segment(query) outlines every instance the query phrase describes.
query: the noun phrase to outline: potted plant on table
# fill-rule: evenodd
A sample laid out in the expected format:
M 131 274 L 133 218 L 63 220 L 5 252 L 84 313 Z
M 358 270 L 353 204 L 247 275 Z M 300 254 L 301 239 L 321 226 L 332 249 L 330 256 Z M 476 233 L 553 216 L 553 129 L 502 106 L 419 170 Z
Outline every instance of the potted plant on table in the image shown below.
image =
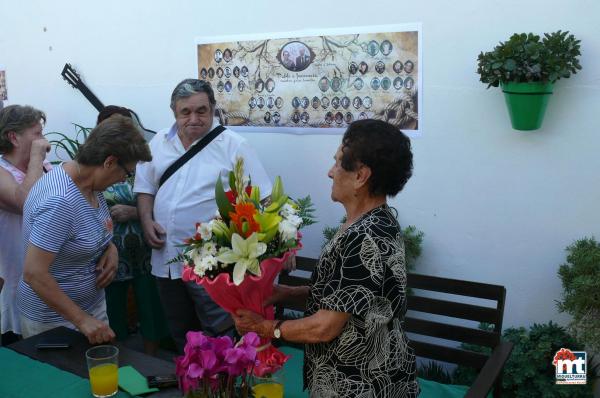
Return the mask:
M 545 33 L 543 38 L 532 33 L 513 34 L 508 41 L 500 42 L 492 51 L 479 53 L 477 72 L 480 76 L 480 81 L 488 84 L 488 88 L 502 86 L 511 119 L 512 127 L 517 130 L 535 130 L 541 127 L 549 97 L 553 92 L 553 83 L 562 78 L 566 78 L 582 69 L 578 58 L 580 54 L 580 41 L 568 32 L 558 31 L 550 34 Z

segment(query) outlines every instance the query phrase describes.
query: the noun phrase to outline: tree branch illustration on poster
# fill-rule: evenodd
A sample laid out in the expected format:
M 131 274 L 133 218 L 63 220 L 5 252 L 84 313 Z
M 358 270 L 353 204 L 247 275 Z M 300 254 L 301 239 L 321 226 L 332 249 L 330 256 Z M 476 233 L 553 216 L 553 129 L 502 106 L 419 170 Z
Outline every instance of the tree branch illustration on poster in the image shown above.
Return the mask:
M 7 94 L 6 81 L 6 73 L 0 65 L 0 101 L 6 101 L 8 98 Z
M 240 126 L 236 130 L 249 131 L 324 134 L 343 132 L 353 120 L 373 118 L 387 121 L 412 135 L 419 132 L 419 110 L 422 64 L 420 60 L 420 26 L 405 30 L 332 34 L 322 31 L 320 35 L 275 34 L 254 40 L 243 40 L 239 37 L 197 39 L 198 70 L 199 78 L 210 82 L 215 90 L 218 115 L 227 126 Z

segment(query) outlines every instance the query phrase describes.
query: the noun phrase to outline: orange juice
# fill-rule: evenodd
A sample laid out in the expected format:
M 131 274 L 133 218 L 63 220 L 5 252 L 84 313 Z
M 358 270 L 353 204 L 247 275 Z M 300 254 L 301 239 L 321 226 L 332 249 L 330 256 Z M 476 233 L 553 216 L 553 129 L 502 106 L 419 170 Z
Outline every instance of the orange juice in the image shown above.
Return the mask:
M 252 387 L 254 394 L 255 398 L 283 398 L 283 385 L 278 383 L 260 383 L 262 384 L 257 384 Z
M 118 386 L 118 368 L 116 364 L 100 364 L 102 365 L 95 366 L 89 370 L 90 382 L 93 395 L 97 397 L 105 397 L 113 395 L 117 392 Z

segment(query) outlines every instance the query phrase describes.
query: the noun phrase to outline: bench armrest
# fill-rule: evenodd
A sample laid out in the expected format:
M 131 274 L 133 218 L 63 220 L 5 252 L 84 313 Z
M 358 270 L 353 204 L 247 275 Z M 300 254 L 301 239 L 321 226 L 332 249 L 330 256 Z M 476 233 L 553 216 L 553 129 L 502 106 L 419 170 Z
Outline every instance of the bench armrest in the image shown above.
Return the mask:
M 494 349 L 491 355 L 484 365 L 471 387 L 466 394 L 464 398 L 485 398 L 492 388 L 494 384 L 501 374 L 504 366 L 512 351 L 513 347 L 513 343 L 505 341 L 501 341 L 499 345 Z

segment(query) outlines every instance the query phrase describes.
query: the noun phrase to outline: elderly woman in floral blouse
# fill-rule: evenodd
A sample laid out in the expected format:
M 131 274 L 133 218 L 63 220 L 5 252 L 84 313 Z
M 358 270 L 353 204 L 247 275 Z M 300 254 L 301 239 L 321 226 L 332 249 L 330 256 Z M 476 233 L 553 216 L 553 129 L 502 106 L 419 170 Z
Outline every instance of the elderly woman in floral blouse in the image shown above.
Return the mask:
M 331 198 L 342 204 L 346 211 L 346 220 L 335 236 L 324 248 L 312 277 L 310 287 L 277 286 L 269 302 L 306 301 L 307 307 L 305 317 L 297 320 L 265 320 L 257 314 L 241 309 L 234 318 L 239 333 L 254 331 L 261 335 L 305 344 L 304 381 L 312 396 L 416 397 L 419 391 L 415 369 L 415 356 L 402 329 L 402 323 L 406 310 L 406 272 L 403 240 L 400 227 L 392 210 L 387 204 L 387 196 L 392 197 L 401 191 L 412 173 L 412 153 L 409 139 L 395 127 L 382 121 L 362 120 L 350 124 L 335 155 L 335 163 L 327 175 L 333 180 Z

